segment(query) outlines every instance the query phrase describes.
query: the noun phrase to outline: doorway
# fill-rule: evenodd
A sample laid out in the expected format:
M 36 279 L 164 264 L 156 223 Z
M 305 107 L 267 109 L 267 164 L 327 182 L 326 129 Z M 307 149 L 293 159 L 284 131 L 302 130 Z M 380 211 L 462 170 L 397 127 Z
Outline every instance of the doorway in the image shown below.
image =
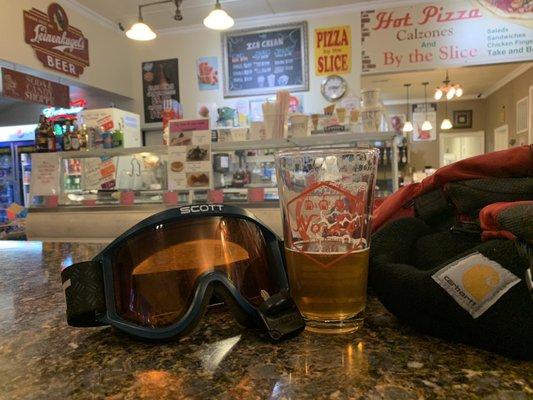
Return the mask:
M 456 132 L 458 133 L 445 132 L 439 134 L 439 161 L 441 167 L 467 158 L 479 155 L 484 154 L 485 144 L 485 136 L 484 131 L 476 131 L 474 132 Z
M 494 130 L 494 151 L 496 151 L 508 149 L 509 139 L 509 134 L 508 125 L 502 125 Z

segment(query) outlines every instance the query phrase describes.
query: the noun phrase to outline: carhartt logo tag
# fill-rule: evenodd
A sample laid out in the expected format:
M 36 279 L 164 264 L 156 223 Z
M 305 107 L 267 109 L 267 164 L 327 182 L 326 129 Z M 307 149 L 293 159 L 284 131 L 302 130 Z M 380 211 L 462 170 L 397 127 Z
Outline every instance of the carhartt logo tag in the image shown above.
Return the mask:
M 448 265 L 435 273 L 432 278 L 443 288 L 467 311 L 475 318 L 479 317 L 513 286 L 521 280 L 512 273 L 505 269 L 498 263 L 477 252 L 467 256 Z

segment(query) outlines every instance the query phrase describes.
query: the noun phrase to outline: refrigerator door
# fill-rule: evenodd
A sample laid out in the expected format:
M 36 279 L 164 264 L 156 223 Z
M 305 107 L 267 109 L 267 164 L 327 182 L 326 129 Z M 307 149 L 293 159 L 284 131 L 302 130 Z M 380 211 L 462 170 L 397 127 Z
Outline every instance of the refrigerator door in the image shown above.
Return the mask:
M 30 203 L 30 199 L 29 195 L 30 191 L 31 173 L 31 156 L 35 151 L 35 146 L 33 142 L 21 142 L 17 143 L 14 143 L 15 173 L 15 197 L 17 202 L 25 207 L 29 207 Z
M 15 201 L 14 190 L 14 181 L 13 162 L 12 149 L 10 145 L 9 147 L 0 147 L 0 223 L 8 221 L 7 220 L 6 208 L 10 206 Z

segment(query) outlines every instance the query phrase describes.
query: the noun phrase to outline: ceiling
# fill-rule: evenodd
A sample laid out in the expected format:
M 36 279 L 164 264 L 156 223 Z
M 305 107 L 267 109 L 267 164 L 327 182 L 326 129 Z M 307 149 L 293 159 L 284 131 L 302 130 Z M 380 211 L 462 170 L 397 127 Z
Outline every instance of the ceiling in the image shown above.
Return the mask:
M 429 82 L 428 89 L 428 100 L 433 97 L 434 89 L 441 84 L 445 77 L 446 70 L 445 69 L 435 70 L 362 76 L 361 83 L 361 88 L 379 88 L 382 95 L 382 99 L 386 102 L 392 102 L 405 100 L 406 94 L 406 89 L 403 85 L 407 83 L 411 83 L 410 96 L 413 99 L 423 99 L 425 93 L 421 82 Z M 481 93 L 482 97 L 489 88 L 518 68 L 524 64 L 518 63 L 504 64 L 472 67 L 452 68 L 448 69 L 450 81 L 453 83 L 461 84 L 464 92 L 463 97 L 476 97 Z
M 366 0 L 219 0 L 223 8 L 235 19 L 263 16 L 268 17 L 276 14 L 302 11 L 364 3 Z M 183 0 L 181 10 L 183 17 L 183 21 L 175 21 L 173 17 L 175 9 L 174 3 L 162 4 L 143 8 L 142 12 L 144 21 L 156 31 L 163 29 L 182 27 L 201 24 L 203 20 L 214 7 L 215 0 Z M 156 0 L 76 0 L 80 4 L 114 22 L 121 22 L 126 28 L 137 20 L 138 5 L 149 3 Z

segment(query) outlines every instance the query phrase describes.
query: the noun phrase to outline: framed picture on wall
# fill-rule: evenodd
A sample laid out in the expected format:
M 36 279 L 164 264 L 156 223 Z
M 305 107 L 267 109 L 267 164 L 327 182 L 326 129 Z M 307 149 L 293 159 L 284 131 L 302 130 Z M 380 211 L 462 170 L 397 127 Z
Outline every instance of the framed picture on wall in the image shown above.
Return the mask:
M 224 97 L 254 96 L 268 94 L 273 94 L 282 89 L 288 90 L 292 92 L 309 90 L 308 39 L 307 22 L 302 22 L 233 31 L 222 34 L 223 63 L 223 87 Z
M 460 110 L 456 111 L 453 111 L 453 129 L 471 129 L 472 127 L 472 110 Z
M 528 131 L 528 97 L 521 98 L 516 104 L 516 133 L 519 134 Z

